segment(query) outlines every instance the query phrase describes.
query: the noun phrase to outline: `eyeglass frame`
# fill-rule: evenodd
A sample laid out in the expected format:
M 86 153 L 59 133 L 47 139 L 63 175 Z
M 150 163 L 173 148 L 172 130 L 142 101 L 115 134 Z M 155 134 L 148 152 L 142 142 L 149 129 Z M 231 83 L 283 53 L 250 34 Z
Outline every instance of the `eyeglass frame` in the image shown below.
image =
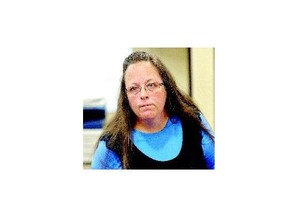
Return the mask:
M 146 92 L 151 92 L 153 93 L 155 89 L 162 87 L 160 86 L 164 86 L 164 85 L 163 81 L 162 83 L 158 82 L 150 82 L 152 83 L 148 83 L 143 86 L 132 86 L 127 89 L 126 87 L 125 90 L 128 95 L 136 95 L 143 90 L 142 89 L 143 87 Z M 153 85 L 157 84 L 156 85 L 155 87 L 151 87 L 154 89 L 150 90 L 149 88 L 149 84 L 150 85 L 154 84 Z M 137 88 L 135 89 L 135 93 L 132 91 L 128 89 L 134 88 L 132 87 Z M 137 92 L 136 89 L 139 89 Z

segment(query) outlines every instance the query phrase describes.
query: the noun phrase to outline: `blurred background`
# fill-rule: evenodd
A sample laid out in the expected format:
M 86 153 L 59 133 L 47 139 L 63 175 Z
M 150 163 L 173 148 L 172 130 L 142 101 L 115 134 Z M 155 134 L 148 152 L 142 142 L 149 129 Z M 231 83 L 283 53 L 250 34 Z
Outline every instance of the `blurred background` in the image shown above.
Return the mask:
M 95 149 L 95 145 L 104 125 L 114 114 L 116 110 L 122 72 L 122 64 L 125 58 L 133 51 L 145 51 L 157 55 L 171 72 L 176 81 L 177 85 L 185 92 L 190 95 L 203 113 L 213 130 L 215 131 L 214 114 L 214 80 L 215 52 L 214 48 L 148 48 L 118 48 L 115 50 L 104 49 L 95 54 L 98 72 L 90 71 L 87 78 L 87 85 L 85 85 L 83 103 L 83 169 L 90 169 L 91 159 Z

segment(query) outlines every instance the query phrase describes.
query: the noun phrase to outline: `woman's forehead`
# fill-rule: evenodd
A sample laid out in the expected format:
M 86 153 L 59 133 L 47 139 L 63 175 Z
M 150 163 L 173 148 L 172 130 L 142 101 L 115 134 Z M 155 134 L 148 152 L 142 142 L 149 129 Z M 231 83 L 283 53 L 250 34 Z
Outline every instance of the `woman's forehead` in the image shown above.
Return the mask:
M 161 79 L 158 70 L 152 63 L 146 61 L 142 61 L 130 65 L 128 66 L 126 71 L 125 74 L 125 82 L 128 83 L 134 83 L 152 81 L 156 79 L 157 80 Z

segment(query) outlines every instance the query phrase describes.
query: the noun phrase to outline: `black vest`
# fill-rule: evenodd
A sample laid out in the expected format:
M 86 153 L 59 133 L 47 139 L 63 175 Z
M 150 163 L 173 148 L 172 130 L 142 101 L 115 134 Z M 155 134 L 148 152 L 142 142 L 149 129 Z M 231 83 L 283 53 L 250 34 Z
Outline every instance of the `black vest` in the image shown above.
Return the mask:
M 171 160 L 167 161 L 158 161 L 151 158 L 147 156 L 143 153 L 133 144 L 132 153 L 130 159 L 130 168 L 133 169 L 207 169 L 206 164 L 203 153 L 202 144 L 201 146 L 202 136 L 201 131 L 197 130 L 194 124 L 188 121 L 182 120 L 183 136 L 183 140 L 182 147 L 178 156 Z
M 194 121 L 182 119 L 181 121 L 183 130 L 183 141 L 182 146 L 180 152 L 177 157 L 171 160 L 167 161 L 158 161 L 151 158 L 147 156 L 143 153 L 132 143 L 132 150 L 129 156 L 129 161 L 130 169 L 207 169 L 202 147 L 201 143 L 202 141 L 202 135 L 201 130 Z M 119 155 L 120 159 L 122 159 L 122 144 L 120 140 L 114 145 L 110 142 L 108 136 L 102 139 L 105 140 L 108 148 L 114 151 Z

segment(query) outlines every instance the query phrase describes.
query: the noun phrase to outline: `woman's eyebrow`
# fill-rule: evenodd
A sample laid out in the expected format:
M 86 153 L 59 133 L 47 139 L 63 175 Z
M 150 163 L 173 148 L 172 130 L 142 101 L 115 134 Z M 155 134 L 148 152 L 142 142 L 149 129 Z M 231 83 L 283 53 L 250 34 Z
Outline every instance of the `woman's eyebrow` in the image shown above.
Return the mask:
M 153 81 L 153 79 L 149 79 L 145 81 L 145 84 L 151 81 Z
M 144 82 L 146 84 L 151 81 L 153 81 L 153 79 L 151 78 L 147 80 Z M 130 84 L 132 85 L 139 85 L 139 83 L 137 83 L 133 82 L 133 83 Z

